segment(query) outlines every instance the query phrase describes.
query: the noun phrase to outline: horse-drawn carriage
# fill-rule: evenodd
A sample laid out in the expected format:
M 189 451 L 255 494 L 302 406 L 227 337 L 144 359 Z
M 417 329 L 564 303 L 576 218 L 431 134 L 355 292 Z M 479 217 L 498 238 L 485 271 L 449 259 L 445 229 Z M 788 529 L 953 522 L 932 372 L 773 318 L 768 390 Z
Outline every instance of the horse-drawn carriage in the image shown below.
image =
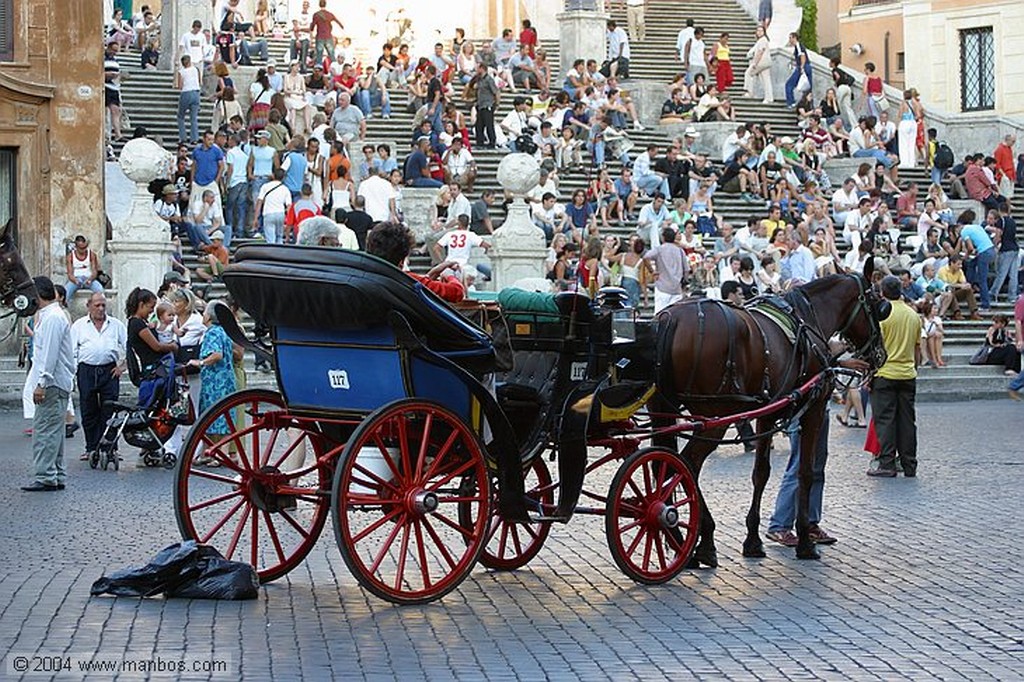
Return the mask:
M 315 544 L 330 515 L 339 551 L 358 582 L 379 597 L 398 603 L 430 602 L 455 588 L 478 562 L 498 571 L 519 568 L 536 555 L 554 522 L 567 522 L 574 513 L 603 514 L 610 551 L 617 565 L 634 580 L 653 584 L 671 579 L 690 562 L 706 515 L 693 471 L 674 446 L 676 436 L 697 431 L 713 432 L 743 418 L 784 419 L 832 384 L 826 367 L 753 407 L 678 421 L 678 401 L 660 397 L 671 413 L 651 413 L 666 382 L 657 379 L 666 351 L 651 322 L 640 322 L 612 291 L 594 301 L 572 293 L 533 299 L 533 304 L 470 312 L 487 321 L 478 326 L 392 265 L 366 254 L 338 250 L 261 246 L 241 248 L 223 278 L 240 307 L 271 327 L 278 392 L 259 389 L 240 390 L 209 409 L 193 426 L 178 462 L 175 506 L 182 536 L 217 546 L 226 556 L 251 562 L 264 582 L 278 578 L 298 565 Z M 619 465 L 608 491 L 585 491 L 585 474 L 610 463 Z M 249 344 L 231 316 L 220 317 L 231 338 Z M 546 457 L 558 462 L 557 484 L 548 470 Z M 591 461 L 588 453 L 602 447 L 607 453 Z M 661 446 L 640 447 L 657 438 Z

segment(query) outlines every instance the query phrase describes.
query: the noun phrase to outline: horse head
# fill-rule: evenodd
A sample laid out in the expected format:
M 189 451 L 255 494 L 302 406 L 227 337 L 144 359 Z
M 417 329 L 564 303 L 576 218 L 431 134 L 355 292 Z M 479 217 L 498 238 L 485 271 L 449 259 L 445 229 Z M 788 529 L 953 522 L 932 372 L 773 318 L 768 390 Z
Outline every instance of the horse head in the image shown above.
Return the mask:
M 38 306 L 38 297 L 34 283 L 13 240 L 13 218 L 0 229 L 0 304 L 10 308 L 20 317 L 26 317 L 34 314 Z
M 863 275 L 852 275 L 848 277 L 856 282 L 856 296 L 843 327 L 839 331 L 840 336 L 848 343 L 855 357 L 865 360 L 875 371 L 885 364 L 887 356 L 882 337 L 880 322 L 888 317 L 892 309 L 891 302 L 883 298 L 871 282 L 874 271 L 874 259 L 869 257 L 865 263 Z

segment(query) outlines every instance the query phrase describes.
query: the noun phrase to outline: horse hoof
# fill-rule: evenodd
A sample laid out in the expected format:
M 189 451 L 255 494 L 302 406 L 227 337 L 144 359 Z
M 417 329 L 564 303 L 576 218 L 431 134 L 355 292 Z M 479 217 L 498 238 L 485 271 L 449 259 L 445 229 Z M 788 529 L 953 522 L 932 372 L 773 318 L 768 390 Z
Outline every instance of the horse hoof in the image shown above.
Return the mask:
M 750 544 L 744 543 L 743 550 L 743 556 L 749 558 L 766 558 L 766 553 L 764 549 L 763 543 L 759 542 L 755 544 L 753 543 Z
M 705 550 L 698 548 L 694 556 L 700 563 L 711 568 L 717 568 L 719 564 L 717 556 L 717 552 L 715 548 L 711 548 L 710 550 Z
M 815 549 L 813 544 L 806 547 L 798 547 L 796 553 L 799 560 L 819 560 L 821 557 L 820 553 Z

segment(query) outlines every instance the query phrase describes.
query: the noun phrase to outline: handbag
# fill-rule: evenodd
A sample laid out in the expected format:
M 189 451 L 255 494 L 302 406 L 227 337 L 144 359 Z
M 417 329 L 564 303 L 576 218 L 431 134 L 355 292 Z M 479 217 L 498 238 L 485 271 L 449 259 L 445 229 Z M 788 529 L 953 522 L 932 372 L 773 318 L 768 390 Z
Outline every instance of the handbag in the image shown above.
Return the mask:
M 988 358 L 994 348 L 986 343 L 970 358 L 969 363 L 971 365 L 983 365 L 987 364 Z
M 796 90 L 801 91 L 807 91 L 811 90 L 811 86 L 809 78 L 807 76 L 806 72 L 802 72 L 799 78 L 796 86 Z
M 106 289 L 110 289 L 112 282 L 110 275 L 99 269 L 95 278 L 97 282 Z
M 1005 198 L 1010 199 L 1014 197 L 1014 187 L 1013 183 L 1007 175 L 1003 174 L 999 182 L 999 194 Z

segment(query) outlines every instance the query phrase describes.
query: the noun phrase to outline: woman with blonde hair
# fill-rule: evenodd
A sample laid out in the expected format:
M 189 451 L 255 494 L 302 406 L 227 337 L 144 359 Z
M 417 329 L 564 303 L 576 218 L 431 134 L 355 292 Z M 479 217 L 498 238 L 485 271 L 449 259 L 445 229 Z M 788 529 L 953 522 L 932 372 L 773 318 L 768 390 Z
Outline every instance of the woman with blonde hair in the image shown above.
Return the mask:
M 308 134 L 312 129 L 311 118 L 312 120 L 311 106 L 307 100 L 305 78 L 300 72 L 298 60 L 292 60 L 289 71 L 284 77 L 283 86 L 284 103 L 286 108 L 288 124 L 293 134 Z M 301 113 L 303 125 L 302 130 L 296 129 L 296 112 Z

